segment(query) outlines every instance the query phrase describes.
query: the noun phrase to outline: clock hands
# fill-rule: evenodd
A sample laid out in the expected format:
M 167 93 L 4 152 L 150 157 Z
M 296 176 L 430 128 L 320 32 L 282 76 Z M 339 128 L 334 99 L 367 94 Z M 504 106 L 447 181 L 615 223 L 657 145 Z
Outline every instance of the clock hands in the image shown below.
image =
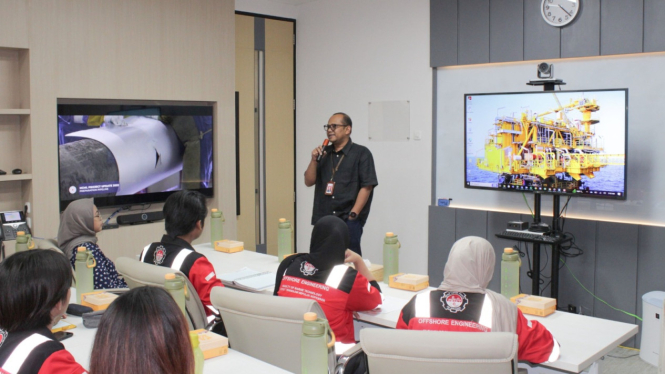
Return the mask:
M 563 10 L 569 17 L 572 17 L 572 15 L 564 8 L 559 4 L 556 5 Z

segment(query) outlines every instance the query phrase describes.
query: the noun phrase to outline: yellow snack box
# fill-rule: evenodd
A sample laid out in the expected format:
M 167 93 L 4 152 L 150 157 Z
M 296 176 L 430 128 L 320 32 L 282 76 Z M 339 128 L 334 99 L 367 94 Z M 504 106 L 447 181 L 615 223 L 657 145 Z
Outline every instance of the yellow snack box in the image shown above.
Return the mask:
M 427 288 L 429 285 L 429 276 L 425 275 L 412 274 L 398 273 L 399 274 L 389 275 L 389 287 L 394 288 L 411 291 L 418 291 Z
M 199 335 L 199 346 L 203 352 L 204 359 L 207 359 L 227 354 L 228 352 L 228 339 L 221 335 L 201 329 L 197 330 L 193 330 Z
M 244 242 L 230 240 L 226 240 L 214 241 L 214 250 L 227 253 L 232 253 L 239 252 L 244 250 Z
M 384 273 L 384 269 L 383 265 L 377 264 L 372 264 L 368 266 L 369 271 L 371 272 L 373 276 L 378 282 L 382 281 Z M 354 264 L 350 263 L 346 264 L 355 269 L 355 268 Z
M 520 294 L 511 298 L 510 300 L 517 305 L 518 308 L 525 314 L 540 316 L 546 316 L 555 312 L 557 303 L 556 299 L 549 298 L 540 296 L 536 296 L 524 294 Z
M 104 310 L 119 296 L 117 295 L 102 291 L 93 292 L 82 294 L 82 300 L 81 305 L 87 306 L 91 308 L 95 311 Z

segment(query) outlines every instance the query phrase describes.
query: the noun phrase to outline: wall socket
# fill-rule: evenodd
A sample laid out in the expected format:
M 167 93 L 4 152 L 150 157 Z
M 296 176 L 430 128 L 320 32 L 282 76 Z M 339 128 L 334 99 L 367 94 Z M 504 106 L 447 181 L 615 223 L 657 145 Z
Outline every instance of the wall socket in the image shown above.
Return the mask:
M 568 304 L 568 312 L 571 313 L 577 314 L 578 312 L 577 313 L 577 308 L 576 306 L 572 304 Z

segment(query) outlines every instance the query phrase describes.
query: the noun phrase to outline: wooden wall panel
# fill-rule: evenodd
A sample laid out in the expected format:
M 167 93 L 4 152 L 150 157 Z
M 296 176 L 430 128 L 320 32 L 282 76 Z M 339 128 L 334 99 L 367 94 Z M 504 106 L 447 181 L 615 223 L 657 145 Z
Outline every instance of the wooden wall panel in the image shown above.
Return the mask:
M 465 0 L 458 3 L 458 65 L 487 63 L 490 61 L 489 56 L 489 45 L 490 41 L 489 32 L 490 31 L 489 24 L 489 0 Z
M 490 55 L 489 62 L 497 62 L 518 61 L 523 59 L 524 28 L 523 5 L 522 1 L 508 0 L 492 0 L 490 3 L 490 18 L 489 22 L 490 30 L 490 43 L 489 41 Z
M 457 0 L 430 0 L 430 66 L 450 66 L 458 64 L 458 5 Z
M 620 0 L 602 0 L 600 10 L 601 15 L 600 26 L 600 55 L 606 55 L 632 53 L 639 53 L 643 51 L 643 37 L 644 5 L 643 0 L 634 0 L 630 1 Z M 659 37 L 663 38 L 663 34 Z
M 586 0 L 582 2 L 577 19 L 567 26 L 561 29 L 561 58 L 575 57 L 596 56 L 600 54 L 600 0 Z

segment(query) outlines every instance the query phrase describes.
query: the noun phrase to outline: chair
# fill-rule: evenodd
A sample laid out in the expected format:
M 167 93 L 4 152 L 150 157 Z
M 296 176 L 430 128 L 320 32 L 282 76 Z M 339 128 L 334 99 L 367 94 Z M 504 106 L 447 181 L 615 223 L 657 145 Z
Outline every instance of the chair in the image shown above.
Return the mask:
M 514 374 L 518 372 L 518 336 L 513 333 L 500 333 L 456 332 L 400 330 L 372 328 L 361 330 L 360 345 L 367 356 L 369 373 L 417 373 L 422 374 L 433 373 L 460 374 L 473 373 Z
M 207 328 L 208 324 L 205 309 L 196 291 L 193 286 L 182 272 L 174 270 L 170 268 L 154 265 L 125 257 L 119 257 L 115 263 L 118 274 L 122 275 L 130 289 L 145 286 L 154 286 L 164 288 L 164 276 L 169 273 L 175 273 L 181 275 L 185 280 L 187 288 L 186 308 L 189 325 L 192 330 Z
M 245 292 L 226 287 L 222 288 L 214 288 L 211 293 L 211 303 L 220 311 L 227 330 L 230 345 L 233 349 L 291 372 L 301 373 L 301 347 L 300 340 L 302 332 L 303 315 L 307 312 L 315 312 L 319 316 L 326 316 L 317 301 L 306 299 L 291 298 Z M 334 369 L 335 361 L 334 349 L 329 351 L 329 367 Z

